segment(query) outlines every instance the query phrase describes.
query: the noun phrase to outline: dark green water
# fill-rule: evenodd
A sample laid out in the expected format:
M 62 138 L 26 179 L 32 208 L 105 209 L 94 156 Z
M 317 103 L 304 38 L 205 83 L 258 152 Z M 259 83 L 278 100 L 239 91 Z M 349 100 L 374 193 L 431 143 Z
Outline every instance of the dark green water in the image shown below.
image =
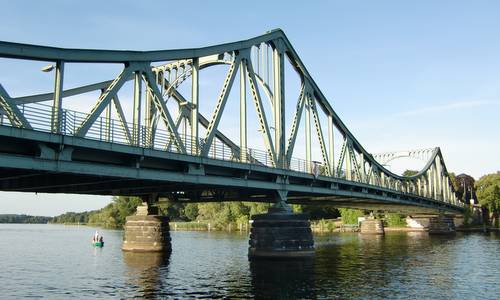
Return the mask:
M 291 262 L 249 262 L 246 255 L 248 242 L 246 234 L 194 232 L 171 232 L 173 252 L 170 256 L 125 254 L 120 250 L 122 231 L 102 230 L 106 244 L 102 249 L 90 247 L 90 240 L 95 228 L 57 225 L 0 225 L 0 280 L 1 284 L 0 298 L 16 299 L 25 297 L 59 299 L 142 298 L 193 298 L 334 299 L 500 299 L 500 234 L 457 234 L 451 237 L 430 237 L 424 233 L 389 233 L 384 236 L 364 236 L 356 234 L 336 234 L 316 237 L 317 256 L 313 261 Z

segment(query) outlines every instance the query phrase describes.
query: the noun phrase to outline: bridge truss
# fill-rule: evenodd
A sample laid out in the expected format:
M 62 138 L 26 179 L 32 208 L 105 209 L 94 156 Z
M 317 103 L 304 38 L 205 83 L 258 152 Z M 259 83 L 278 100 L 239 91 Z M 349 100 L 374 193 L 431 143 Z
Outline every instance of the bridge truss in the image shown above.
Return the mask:
M 366 151 L 342 122 L 307 70 L 282 30 L 275 30 L 248 40 L 196 49 L 154 51 L 123 51 L 66 49 L 5 42 L 0 42 L 0 57 L 10 60 L 43 61 L 52 62 L 44 71 L 54 70 L 54 92 L 18 97 L 0 83 L 1 126 L 0 167 L 4 170 L 0 185 L 3 190 L 105 194 L 140 194 L 154 192 L 173 198 L 196 201 L 213 200 L 287 201 L 293 203 L 308 203 L 312 199 L 347 207 L 372 208 L 387 204 L 388 209 L 401 210 L 413 207 L 461 212 L 464 205 L 456 199 L 440 148 L 405 154 L 428 158 L 425 167 L 413 176 L 407 177 L 394 174 L 383 165 L 402 153 L 373 155 Z M 65 67 L 72 64 L 113 64 L 123 66 L 117 76 L 109 80 L 64 89 Z M 203 86 L 199 80 L 205 71 L 222 66 L 227 70 L 218 95 L 215 99 L 200 97 Z M 225 135 L 221 123 L 231 92 L 239 95 L 239 113 L 231 116 L 239 125 L 237 137 Z M 98 90 L 99 94 L 89 112 L 70 110 L 64 106 L 73 96 L 91 94 Z M 288 63 L 300 80 L 297 99 L 286 98 L 285 67 Z M 249 147 L 249 139 L 259 134 L 264 146 L 262 150 Z M 55 184 L 65 174 L 81 175 L 70 182 Z M 96 185 L 95 176 L 105 176 L 108 188 Z M 212 104 L 212 115 L 202 114 L 200 105 Z M 127 82 L 133 82 L 132 95 L 122 96 Z M 114 184 L 125 178 L 129 182 L 136 182 L 137 188 L 131 188 L 129 184 Z M 258 131 L 250 133 L 248 123 L 257 123 Z M 137 171 L 161 172 L 150 178 Z M 285 108 L 292 100 L 296 105 L 289 113 Z M 298 143 L 299 130 L 303 130 L 304 142 Z M 117 166 L 128 168 L 112 173 L 111 169 Z M 25 176 L 36 178 L 23 185 Z M 299 145 L 305 149 L 302 153 L 295 152 Z M 237 187 L 249 192 L 234 193 Z M 139 185 L 155 187 L 150 189 L 139 189 Z M 316 160 L 313 155 L 316 148 L 320 154 Z

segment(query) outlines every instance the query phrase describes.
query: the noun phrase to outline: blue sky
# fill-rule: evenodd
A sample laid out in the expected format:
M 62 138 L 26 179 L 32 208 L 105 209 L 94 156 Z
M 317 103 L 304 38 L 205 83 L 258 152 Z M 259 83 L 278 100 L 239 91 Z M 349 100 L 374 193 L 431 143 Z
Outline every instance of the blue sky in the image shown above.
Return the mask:
M 1 1 L 2 14 L 0 40 L 62 47 L 147 50 L 198 47 L 249 38 L 275 28 L 283 29 L 313 77 L 338 114 L 368 151 L 374 152 L 441 146 L 449 171 L 468 173 L 476 177 L 499 170 L 500 136 L 500 20 L 500 2 L 494 1 L 314 1 L 249 1 L 244 4 L 232 1 L 47 1 Z M 0 193 L 0 213 L 25 213 L 45 215 L 99 208 L 109 202 L 109 197 Z M 33 92 L 24 82 L 12 80 L 24 76 L 25 70 L 0 64 L 0 83 L 15 88 L 18 95 Z

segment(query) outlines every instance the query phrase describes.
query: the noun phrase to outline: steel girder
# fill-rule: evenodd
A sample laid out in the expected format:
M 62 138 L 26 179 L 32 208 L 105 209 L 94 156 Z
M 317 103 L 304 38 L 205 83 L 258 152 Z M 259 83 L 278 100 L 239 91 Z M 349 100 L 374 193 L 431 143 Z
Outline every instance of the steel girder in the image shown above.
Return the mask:
M 264 164 L 277 168 L 292 168 L 292 158 L 297 141 L 297 134 L 305 105 L 306 153 L 304 172 L 316 172 L 315 176 L 344 177 L 349 180 L 418 195 L 428 195 L 446 202 L 457 202 L 439 148 L 431 152 L 412 152 L 408 154 L 429 159 L 425 167 L 415 176 L 405 177 L 390 172 L 376 159 L 382 159 L 384 163 L 401 155 L 397 153 L 386 155 L 372 155 L 364 149 L 339 118 L 310 75 L 282 30 L 274 30 L 254 39 L 196 49 L 153 51 L 119 51 L 68 49 L 0 42 L 0 57 L 34 60 L 53 61 L 57 63 L 54 92 L 12 99 L 0 85 L 1 112 L 8 117 L 11 126 L 30 129 L 30 122 L 18 107 L 41 101 L 53 100 L 50 132 L 68 134 L 61 131 L 63 103 L 63 98 L 101 89 L 102 93 L 93 108 L 81 123 L 77 124 L 73 134 L 79 137 L 89 137 L 95 133 L 96 122 L 105 111 L 104 142 L 113 141 L 113 123 L 111 119 L 111 103 L 113 101 L 127 144 L 143 147 L 155 147 L 157 122 L 162 119 L 168 132 L 168 139 L 163 145 L 168 150 L 173 142 L 178 153 L 209 157 L 213 142 L 220 142 L 231 151 L 231 158 L 241 162 Z M 125 64 L 123 70 L 114 80 L 63 90 L 64 64 L 76 62 L 93 63 L 116 63 Z M 229 64 L 229 70 L 209 122 L 199 111 L 199 74 L 201 70 L 219 64 Z M 240 115 L 239 146 L 218 129 L 234 80 L 240 71 Z M 246 103 L 247 83 L 250 90 L 257 114 L 257 119 L 267 154 L 264 162 L 259 158 L 254 158 L 247 147 L 247 118 Z M 285 56 L 301 80 L 300 95 L 297 101 L 289 136 L 286 140 L 285 87 Z M 125 82 L 135 79 L 134 106 L 132 124 L 128 124 L 117 94 Z M 334 132 L 339 132 L 345 141 L 337 159 L 334 155 Z M 177 89 L 189 77 L 191 78 L 190 99 L 186 99 Z M 169 98 L 175 99 L 180 107 L 175 121 L 166 104 Z M 312 148 L 318 147 L 321 152 L 320 173 L 316 164 L 312 165 Z M 271 106 L 272 119 L 266 115 L 260 91 L 263 91 Z M 206 135 L 201 146 L 198 125 L 206 127 Z M 142 84 L 145 84 L 146 112 L 142 113 Z M 327 138 L 325 138 L 320 113 L 327 118 Z M 311 134 L 312 123 L 316 130 L 318 138 L 314 145 Z M 188 121 L 190 125 L 190 142 L 186 140 Z M 155 62 L 167 62 L 159 66 L 151 66 Z M 270 131 L 270 121 L 274 126 L 274 136 Z M 218 154 L 215 149 L 212 154 L 216 159 Z M 183 121 L 182 135 L 180 125 Z

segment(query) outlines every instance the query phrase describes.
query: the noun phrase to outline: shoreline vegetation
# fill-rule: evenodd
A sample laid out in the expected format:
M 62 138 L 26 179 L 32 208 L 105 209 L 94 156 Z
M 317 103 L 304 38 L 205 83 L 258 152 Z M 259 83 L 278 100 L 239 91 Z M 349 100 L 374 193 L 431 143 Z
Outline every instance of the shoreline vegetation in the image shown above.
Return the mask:
M 156 205 L 158 209 L 158 214 L 169 217 L 171 230 L 248 231 L 250 226 L 251 216 L 267 212 L 272 204 L 266 203 L 242 202 L 180 203 L 160 198 Z M 449 174 L 458 197 L 472 203 L 479 203 L 483 212 L 481 218 L 473 214 L 472 208 L 467 210 L 464 215 L 464 226 L 457 229 L 463 231 L 500 228 L 499 220 L 500 204 L 500 171 L 482 177 L 475 183 L 473 178 L 463 174 L 456 176 L 452 173 Z M 96 226 L 111 229 L 122 229 L 126 221 L 126 217 L 134 214 L 141 201 L 138 197 L 125 197 L 119 196 L 113 198 L 111 202 L 102 209 L 77 213 L 69 212 L 53 217 L 43 217 L 23 215 L 0 215 L 0 223 L 42 223 L 83 225 Z M 337 208 L 327 205 L 291 205 L 294 212 L 309 214 L 311 222 L 311 227 L 314 232 L 336 232 L 357 231 L 358 218 L 368 215 L 371 212 L 355 209 Z M 380 214 L 376 213 L 375 217 L 383 219 L 387 231 L 412 231 L 406 225 L 406 215 L 395 213 L 388 213 Z M 402 174 L 408 176 L 416 173 L 416 171 L 408 170 Z M 467 184 L 465 177 L 469 178 Z
M 45 224 L 49 222 L 52 218 L 53 217 L 43 216 L 35 216 L 23 214 L 0 214 L 0 224 Z

